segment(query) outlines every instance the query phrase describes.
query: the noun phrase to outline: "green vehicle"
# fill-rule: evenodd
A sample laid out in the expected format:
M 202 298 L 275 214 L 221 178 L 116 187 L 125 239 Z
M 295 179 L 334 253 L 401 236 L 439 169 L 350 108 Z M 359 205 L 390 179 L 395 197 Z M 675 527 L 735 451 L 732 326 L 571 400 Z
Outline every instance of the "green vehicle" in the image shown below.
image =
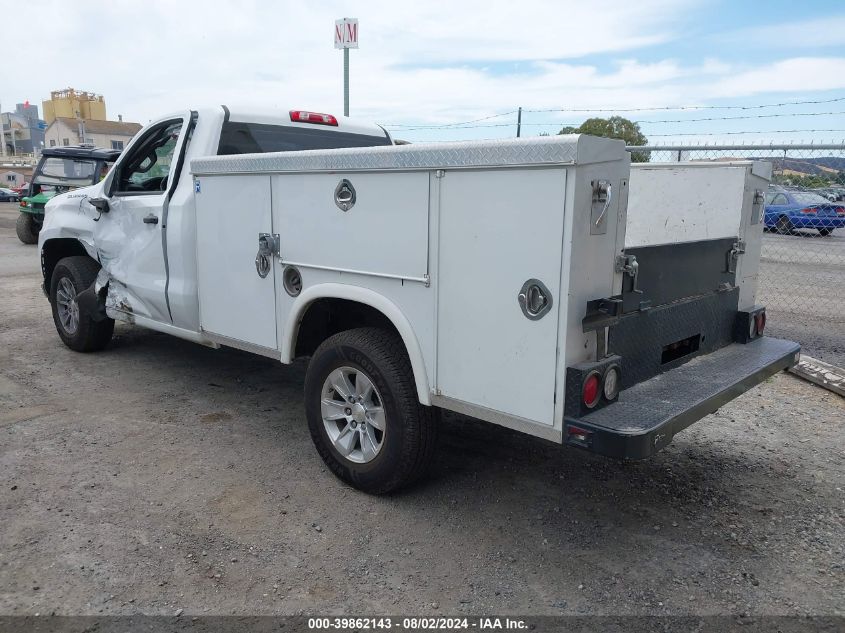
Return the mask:
M 48 201 L 55 196 L 77 188 L 89 186 L 98 182 L 103 178 L 122 151 L 94 147 L 93 145 L 79 145 L 75 146 L 52 147 L 43 150 L 42 155 L 35 170 L 26 196 L 21 199 L 19 216 L 16 225 L 17 236 L 24 244 L 34 244 L 38 242 L 38 236 L 43 223 L 45 206 Z

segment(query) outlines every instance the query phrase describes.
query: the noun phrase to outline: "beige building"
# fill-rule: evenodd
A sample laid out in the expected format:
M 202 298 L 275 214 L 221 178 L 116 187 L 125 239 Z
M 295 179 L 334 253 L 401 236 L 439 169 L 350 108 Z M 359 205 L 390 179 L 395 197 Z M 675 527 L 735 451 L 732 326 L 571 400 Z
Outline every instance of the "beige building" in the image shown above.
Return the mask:
M 103 121 L 107 119 L 105 102 L 103 96 L 83 91 L 78 91 L 72 88 L 52 92 L 50 100 L 42 101 L 44 120 L 49 124 L 58 118 L 80 118 L 88 120 L 98 120 Z
M 44 148 L 74 145 L 85 143 L 108 149 L 123 149 L 141 128 L 141 124 L 129 122 L 83 119 L 58 117 L 51 122 L 45 132 Z

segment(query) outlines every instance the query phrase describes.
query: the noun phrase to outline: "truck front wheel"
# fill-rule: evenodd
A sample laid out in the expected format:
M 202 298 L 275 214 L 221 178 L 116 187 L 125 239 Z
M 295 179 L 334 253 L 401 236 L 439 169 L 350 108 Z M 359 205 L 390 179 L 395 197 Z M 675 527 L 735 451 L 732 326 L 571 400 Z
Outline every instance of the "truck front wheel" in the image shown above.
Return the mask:
M 336 476 L 360 490 L 375 494 L 388 493 L 408 485 L 422 476 L 430 464 L 436 442 L 437 422 L 434 410 L 419 403 L 409 358 L 401 339 L 395 334 L 379 328 L 359 328 L 338 333 L 324 341 L 312 356 L 305 379 L 305 406 L 311 436 L 321 457 Z
M 20 241 L 25 244 L 36 244 L 38 240 L 40 225 L 31 213 L 19 213 L 16 223 L 16 232 Z
M 107 318 L 97 321 L 79 304 L 78 295 L 90 287 L 96 278 L 100 268 L 97 262 L 86 256 L 74 256 L 61 259 L 55 266 L 50 283 L 50 300 L 54 322 L 59 336 L 68 347 L 78 352 L 88 352 L 102 350 L 111 339 L 114 327 L 114 320 Z

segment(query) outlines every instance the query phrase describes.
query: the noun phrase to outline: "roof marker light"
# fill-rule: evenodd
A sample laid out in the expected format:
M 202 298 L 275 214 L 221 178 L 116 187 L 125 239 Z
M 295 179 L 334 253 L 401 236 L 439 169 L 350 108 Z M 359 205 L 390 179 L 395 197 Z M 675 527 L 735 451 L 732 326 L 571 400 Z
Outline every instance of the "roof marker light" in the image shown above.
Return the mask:
M 321 125 L 338 126 L 338 121 L 333 115 L 306 111 L 294 110 L 289 111 L 291 122 L 316 124 Z

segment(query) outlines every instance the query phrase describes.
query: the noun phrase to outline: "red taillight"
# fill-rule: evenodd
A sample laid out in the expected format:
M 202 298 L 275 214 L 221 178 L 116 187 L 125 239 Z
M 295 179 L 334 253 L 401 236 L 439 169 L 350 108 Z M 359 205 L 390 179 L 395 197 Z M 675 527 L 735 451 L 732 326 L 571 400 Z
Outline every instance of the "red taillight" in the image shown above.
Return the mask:
M 304 111 L 291 110 L 289 114 L 292 122 L 309 123 L 314 124 L 334 126 L 338 126 L 338 121 L 333 115 Z
M 845 215 L 845 208 L 841 207 L 836 207 L 835 210 L 836 214 L 839 215 Z
M 23 207 L 28 207 L 29 202 L 25 200 L 21 200 L 20 202 L 20 206 Z
M 805 214 L 815 214 L 819 211 L 818 210 L 817 208 L 805 208 L 800 210 L 800 213 Z
M 766 323 L 766 315 L 765 311 L 760 311 L 754 318 L 757 336 L 763 335 Z
M 596 370 L 588 375 L 584 381 L 582 388 L 582 398 L 584 405 L 588 408 L 594 408 L 598 403 L 600 395 L 601 383 L 601 376 Z

